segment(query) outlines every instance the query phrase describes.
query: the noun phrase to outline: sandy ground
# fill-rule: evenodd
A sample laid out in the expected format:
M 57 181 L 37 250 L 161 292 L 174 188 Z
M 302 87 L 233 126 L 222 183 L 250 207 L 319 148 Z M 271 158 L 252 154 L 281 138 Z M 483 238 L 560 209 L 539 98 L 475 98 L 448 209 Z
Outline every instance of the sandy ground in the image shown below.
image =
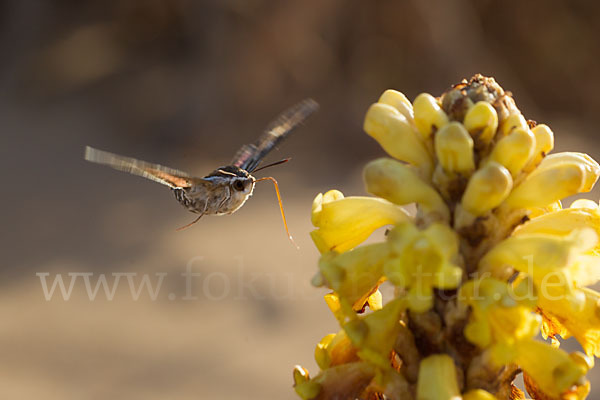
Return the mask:
M 0 344 L 3 361 L 0 365 L 0 386 L 3 398 L 22 399 L 172 399 L 293 398 L 291 387 L 291 369 L 296 362 L 315 370 L 312 354 L 315 343 L 325 334 L 335 329 L 335 322 L 329 315 L 321 297 L 322 291 L 311 288 L 308 282 L 316 267 L 317 254 L 304 234 L 296 237 L 301 249 L 297 250 L 286 240 L 276 207 L 256 204 L 230 218 L 211 218 L 182 233 L 172 232 L 176 217 L 171 221 L 140 232 L 134 221 L 138 218 L 152 218 L 140 212 L 123 213 L 123 208 L 130 209 L 132 200 L 115 205 L 115 216 L 106 218 L 104 230 L 110 232 L 112 221 L 128 217 L 131 228 L 124 226 L 115 236 L 129 237 L 143 235 L 147 247 L 136 256 L 126 258 L 111 265 L 90 267 L 99 261 L 76 262 L 67 258 L 40 264 L 35 272 L 50 272 L 49 280 L 59 273 L 88 271 L 93 273 L 92 286 L 100 273 L 107 273 L 109 282 L 114 283 L 113 273 L 132 273 L 151 274 L 153 285 L 157 283 L 156 273 L 167 274 L 154 302 L 145 291 L 135 302 L 126 280 L 122 280 L 112 301 L 107 300 L 102 290 L 94 301 L 89 300 L 82 278 L 75 284 L 70 300 L 64 301 L 58 291 L 51 301 L 46 301 L 40 280 L 33 271 L 5 288 L 0 296 L 0 313 L 5 321 L 0 331 Z M 296 233 L 309 229 L 299 204 L 288 202 L 291 226 Z M 193 278 L 191 292 L 187 291 L 184 277 L 180 276 L 190 261 L 194 272 L 201 275 Z M 103 251 L 113 253 L 115 248 L 105 244 Z M 191 293 L 197 299 L 181 299 Z M 166 213 L 175 216 L 178 209 L 174 209 Z

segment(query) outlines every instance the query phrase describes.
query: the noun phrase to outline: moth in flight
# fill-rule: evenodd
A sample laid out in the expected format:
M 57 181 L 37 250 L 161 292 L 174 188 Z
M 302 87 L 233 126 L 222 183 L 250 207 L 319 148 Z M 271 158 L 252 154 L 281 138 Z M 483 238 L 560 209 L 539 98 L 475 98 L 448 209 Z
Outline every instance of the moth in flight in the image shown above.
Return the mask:
M 203 215 L 221 215 L 232 214 L 240 208 L 252 194 L 256 182 L 268 180 L 274 184 L 286 233 L 293 243 L 293 239 L 289 233 L 277 181 L 272 177 L 255 178 L 252 174 L 260 170 L 289 161 L 286 159 L 259 167 L 262 159 L 297 127 L 318 109 L 318 103 L 311 99 L 306 99 L 284 112 L 273 121 L 255 143 L 242 146 L 235 155 L 230 164 L 216 169 L 205 177 L 195 177 L 183 171 L 103 151 L 87 146 L 85 150 L 85 159 L 91 162 L 101 164 L 155 181 L 169 187 L 173 192 L 177 201 L 190 211 L 200 215 L 193 221 L 177 230 L 183 229 L 195 224 Z

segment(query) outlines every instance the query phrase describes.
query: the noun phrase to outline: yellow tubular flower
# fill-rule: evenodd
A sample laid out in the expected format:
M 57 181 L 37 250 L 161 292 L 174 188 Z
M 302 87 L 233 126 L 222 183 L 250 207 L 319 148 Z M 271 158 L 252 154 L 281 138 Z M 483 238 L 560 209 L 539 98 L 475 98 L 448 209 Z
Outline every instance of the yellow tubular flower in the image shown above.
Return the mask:
M 317 345 L 315 349 L 315 360 L 321 369 L 325 369 L 330 366 L 331 362 L 330 355 L 327 350 L 327 346 L 331 343 L 332 339 L 337 335 L 332 333 L 325 336 Z
M 578 360 L 562 350 L 553 347 L 545 343 L 533 340 L 526 340 L 515 343 L 515 357 L 514 361 L 530 376 L 544 393 L 554 398 L 560 398 L 561 394 L 577 384 L 580 380 L 587 372 L 588 368 L 581 364 Z
M 579 165 L 585 171 L 584 178 L 580 192 L 587 192 L 591 190 L 596 182 L 600 174 L 600 166 L 596 161 L 586 154 L 575 152 L 563 152 L 549 155 L 541 162 L 535 173 L 541 173 L 547 169 L 550 169 L 558 165 L 571 164 L 571 163 Z
M 417 385 L 417 400 L 461 400 L 460 392 L 457 381 L 457 377 L 455 365 L 453 359 L 444 353 L 427 357 L 421 361 L 419 371 L 419 379 Z
M 484 167 L 475 172 L 471 178 L 463 195 L 461 202 L 462 208 L 476 216 L 480 216 L 495 208 L 505 200 L 511 191 L 513 182 L 510 172 L 506 168 L 499 164 L 494 162 L 490 162 Z
M 583 305 L 580 309 L 573 309 L 564 298 L 557 297 L 556 299 L 544 296 L 540 296 L 539 305 L 542 308 L 544 317 L 550 316 L 555 325 L 554 330 L 545 334 L 559 334 L 565 338 L 563 331 L 567 331 L 567 336 L 571 335 L 575 337 L 581 345 L 587 355 L 596 357 L 600 356 L 600 294 L 590 289 L 582 288 L 585 298 Z
M 358 356 L 363 360 L 372 362 L 379 367 L 383 369 L 387 369 L 391 368 L 388 359 L 390 353 L 395 343 L 395 339 L 401 327 L 399 320 L 401 315 L 406 308 L 406 302 L 402 299 L 395 299 L 386 305 L 380 310 L 374 312 L 363 318 L 351 321 L 344 325 L 344 329 L 354 346 L 359 349 Z
M 415 124 L 424 139 L 428 139 L 435 132 L 440 129 L 449 122 L 448 116 L 441 107 L 436 99 L 428 93 L 422 93 L 414 100 L 413 104 Z
M 352 344 L 344 330 L 342 330 L 336 334 L 330 334 L 325 336 L 317 345 L 315 349 L 315 359 L 317 363 L 322 370 L 333 366 L 344 364 L 349 362 L 358 361 L 357 350 Z
M 507 168 L 514 178 L 522 170 L 534 154 L 536 142 L 533 133 L 527 129 L 516 128 L 509 134 L 497 142 L 490 156 L 490 161 L 495 161 Z
M 433 167 L 433 160 L 422 140 L 406 118 L 395 108 L 390 105 L 380 103 L 376 103 L 369 108 L 364 121 L 364 130 L 379 143 L 386 152 L 396 159 L 407 162 L 418 168 L 422 173 L 424 177 L 430 177 Z
M 586 251 L 595 247 L 598 241 L 598 237 L 592 229 L 584 229 L 572 232 L 568 237 L 540 234 L 520 235 L 508 238 L 498 244 L 483 257 L 479 264 L 479 272 L 490 272 L 496 276 L 502 277 L 511 272 L 510 268 L 531 275 L 536 284 L 549 283 L 544 281 L 545 277 L 550 273 L 555 274 L 575 263 L 577 258 Z
M 414 117 L 413 106 L 405 95 L 399 91 L 388 89 L 381 96 L 378 101 L 378 103 L 390 105 L 400 112 L 410 123 L 414 124 Z
M 531 234 L 547 234 L 564 236 L 569 234 L 574 230 L 586 228 L 591 228 L 595 230 L 598 235 L 600 235 L 600 214 L 597 209 L 585 208 L 576 208 L 572 207 L 541 215 L 519 226 L 515 231 L 513 235 L 517 236 Z
M 535 147 L 532 158 L 530 160 L 527 166 L 524 168 L 525 172 L 529 172 L 537 167 L 544 157 L 553 149 L 554 145 L 554 138 L 552 130 L 547 126 L 543 124 L 540 124 L 531 129 L 531 131 L 535 138 Z
M 577 153 L 559 153 L 555 155 L 546 157 L 541 163 L 520 185 L 515 188 L 507 199 L 506 204 L 512 208 L 543 207 L 553 202 L 577 193 L 587 192 L 593 187 L 600 174 L 600 166 L 588 156 Z
M 528 282 L 524 281 L 514 289 L 505 282 L 491 278 L 469 281 L 460 288 L 459 300 L 472 308 L 471 320 L 465 328 L 464 334 L 467 339 L 482 348 L 486 348 L 493 344 L 512 345 L 517 341 L 534 337 L 539 328 L 541 317 L 531 311 L 535 302 L 527 286 Z
M 457 122 L 451 122 L 440 129 L 436 134 L 434 139 L 435 145 L 436 155 L 444 170 L 451 172 L 461 173 L 468 176 L 474 170 L 475 166 L 473 154 L 473 140 L 463 125 Z
M 520 128 L 524 130 L 528 129 L 528 123 L 520 112 L 518 113 L 514 113 L 508 116 L 500 125 L 499 130 L 501 137 L 507 136 L 509 134 L 515 129 Z
M 487 102 L 483 101 L 479 101 L 472 107 L 468 111 L 463 122 L 465 127 L 474 139 L 475 143 L 478 144 L 477 148 L 483 148 L 487 147 L 495 136 L 498 125 L 498 116 L 496 110 Z
M 409 308 L 413 311 L 418 313 L 425 312 L 433 306 L 433 288 L 444 289 L 453 289 L 459 286 L 462 278 L 462 269 L 451 261 L 456 255 L 458 251 L 458 239 L 453 231 L 447 226 L 440 224 L 434 224 L 422 232 L 411 224 L 406 223 L 399 226 L 389 233 L 389 240 L 394 256 L 388 259 L 384 265 L 384 275 L 396 286 L 409 289 L 407 296 Z
M 366 185 L 367 191 L 376 196 L 381 197 L 394 203 L 399 205 L 403 205 L 415 202 L 419 204 L 432 220 L 439 220 L 448 221 L 450 216 L 448 208 L 439 194 L 436 190 L 418 176 L 413 169 L 406 165 L 391 159 L 382 158 L 371 162 L 364 168 L 364 178 Z
M 312 209 L 312 223 L 317 229 L 311 232 L 311 237 L 321 253 L 329 251 L 344 252 L 357 246 L 365 240 L 377 229 L 383 226 L 402 222 L 410 220 L 408 213 L 398 206 L 380 198 L 358 197 L 351 197 L 345 198 L 340 191 L 329 191 L 324 195 L 320 194 L 314 199 Z
M 562 393 L 560 399 L 569 400 L 582 400 L 586 399 L 590 391 L 590 385 L 588 381 L 582 378 L 582 382 L 578 383 Z M 535 399 L 545 400 L 548 399 L 553 400 L 558 398 L 549 395 L 543 390 L 537 384 L 526 372 L 523 372 L 523 380 L 528 393 Z
M 336 292 L 342 302 L 347 301 L 351 307 L 360 300 L 365 301 L 378 287 L 383 274 L 383 264 L 389 253 L 388 245 L 384 243 L 379 243 L 358 248 L 350 252 L 340 254 L 332 253 L 322 254 L 319 264 L 320 276 L 322 276 L 327 286 Z

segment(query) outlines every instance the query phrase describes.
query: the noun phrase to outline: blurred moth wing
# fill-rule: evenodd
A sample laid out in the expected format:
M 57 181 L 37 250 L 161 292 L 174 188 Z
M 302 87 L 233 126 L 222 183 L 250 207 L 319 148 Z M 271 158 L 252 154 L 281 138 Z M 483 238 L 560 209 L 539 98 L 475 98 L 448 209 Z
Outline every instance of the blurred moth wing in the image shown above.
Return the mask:
M 192 186 L 194 179 L 184 172 L 157 164 L 155 164 L 129 157 L 123 156 L 86 146 L 84 159 L 88 161 L 99 164 L 109 166 L 115 169 L 146 178 L 170 187 L 171 188 L 188 188 Z
M 242 146 L 232 159 L 231 164 L 251 173 L 256 169 L 264 157 L 276 146 L 289 136 L 293 131 L 318 110 L 319 106 L 317 102 L 312 99 L 306 99 L 285 111 L 272 121 L 255 143 Z

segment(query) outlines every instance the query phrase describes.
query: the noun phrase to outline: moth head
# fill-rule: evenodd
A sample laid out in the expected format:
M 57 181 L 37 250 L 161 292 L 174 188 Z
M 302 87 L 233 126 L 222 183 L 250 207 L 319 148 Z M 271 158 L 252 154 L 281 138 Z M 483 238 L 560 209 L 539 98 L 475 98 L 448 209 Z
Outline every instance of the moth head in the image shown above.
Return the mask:
M 233 178 L 230 184 L 232 192 L 240 194 L 251 194 L 254 184 L 254 180 L 250 177 L 237 177 Z

